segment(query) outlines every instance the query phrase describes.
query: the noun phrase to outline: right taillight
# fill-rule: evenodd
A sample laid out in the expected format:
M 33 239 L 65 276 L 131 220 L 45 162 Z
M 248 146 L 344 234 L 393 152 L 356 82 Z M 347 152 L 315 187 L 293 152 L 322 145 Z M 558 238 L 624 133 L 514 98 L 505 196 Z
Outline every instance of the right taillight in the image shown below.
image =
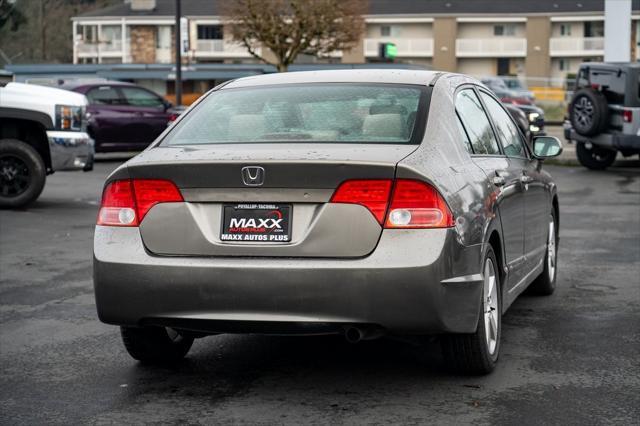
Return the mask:
M 331 198 L 331 203 L 341 203 L 358 204 L 367 208 L 374 216 L 378 222 L 386 228 L 438 228 L 454 226 L 454 218 L 446 202 L 436 189 L 430 185 L 421 181 L 409 179 L 370 179 L 368 180 L 349 180 L 342 183 Z
M 397 179 L 394 186 L 388 213 L 385 223 L 385 228 L 437 228 L 450 227 L 454 226 L 454 218 L 448 206 L 443 198 L 435 188 L 428 184 L 417 180 L 401 179 Z

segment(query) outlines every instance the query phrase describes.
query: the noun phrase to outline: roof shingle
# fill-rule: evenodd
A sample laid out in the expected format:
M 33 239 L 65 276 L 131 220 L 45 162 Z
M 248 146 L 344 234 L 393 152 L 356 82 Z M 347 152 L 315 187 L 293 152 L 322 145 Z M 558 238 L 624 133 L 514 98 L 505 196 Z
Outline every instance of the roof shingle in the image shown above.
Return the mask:
M 436 14 L 451 15 L 474 14 L 488 15 L 503 14 L 515 14 L 519 15 L 532 14 L 583 13 L 604 12 L 604 0 L 446 0 L 369 0 L 369 13 L 373 15 L 416 14 Z M 110 7 L 85 13 L 80 17 L 165 16 L 173 16 L 175 12 L 175 0 L 156 0 L 156 7 L 150 11 L 133 11 L 129 4 L 124 3 Z M 234 0 L 182 0 L 182 12 L 184 16 L 218 16 L 222 2 Z M 632 9 L 636 11 L 640 10 L 640 0 L 632 0 Z

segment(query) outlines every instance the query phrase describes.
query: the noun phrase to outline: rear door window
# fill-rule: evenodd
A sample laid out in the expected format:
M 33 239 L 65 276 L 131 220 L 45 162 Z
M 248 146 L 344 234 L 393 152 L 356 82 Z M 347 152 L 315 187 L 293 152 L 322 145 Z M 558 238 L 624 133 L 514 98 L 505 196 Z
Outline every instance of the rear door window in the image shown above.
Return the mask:
M 86 95 L 88 100 L 90 104 L 95 105 L 119 105 L 123 103 L 116 89 L 111 86 L 99 86 L 101 87 L 94 88 L 88 91 Z
M 455 105 L 456 111 L 468 135 L 475 154 L 484 155 L 500 155 L 500 150 L 495 136 L 488 118 L 483 108 L 481 103 L 473 89 L 462 89 L 457 95 Z
M 120 87 L 124 97 L 127 105 L 141 107 L 163 108 L 164 104 L 163 100 L 158 96 L 146 90 L 134 87 Z
M 481 96 L 495 125 L 496 131 L 502 144 L 504 153 L 509 157 L 527 158 L 526 149 L 520 133 L 517 127 L 509 115 L 493 97 L 482 91 Z
M 470 141 L 466 131 L 460 119 L 460 118 L 457 113 L 456 115 L 456 119 L 457 125 L 459 132 L 461 140 L 462 139 L 465 149 L 471 154 L 473 154 L 473 149 Z

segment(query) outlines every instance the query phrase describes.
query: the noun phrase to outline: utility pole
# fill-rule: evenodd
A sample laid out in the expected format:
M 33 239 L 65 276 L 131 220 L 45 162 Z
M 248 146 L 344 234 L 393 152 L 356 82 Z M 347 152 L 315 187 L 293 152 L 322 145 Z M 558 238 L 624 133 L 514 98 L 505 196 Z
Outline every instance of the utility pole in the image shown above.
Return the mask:
M 181 52 L 182 48 L 181 41 L 181 0 L 175 0 L 175 63 L 176 68 L 175 77 L 175 86 L 176 106 L 182 105 L 182 87 Z

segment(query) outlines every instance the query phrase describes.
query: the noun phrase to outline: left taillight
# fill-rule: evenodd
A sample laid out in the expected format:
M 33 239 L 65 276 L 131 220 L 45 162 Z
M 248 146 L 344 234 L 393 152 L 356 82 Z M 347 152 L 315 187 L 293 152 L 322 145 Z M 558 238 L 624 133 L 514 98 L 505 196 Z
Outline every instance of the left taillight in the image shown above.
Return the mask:
M 156 204 L 170 202 L 180 202 L 184 201 L 179 190 L 172 181 L 157 179 L 127 179 L 114 181 L 108 184 L 104 190 L 97 221 L 97 225 L 109 226 L 135 227 L 139 225 L 149 210 Z
M 385 223 L 385 228 L 442 228 L 454 226 L 454 217 L 445 200 L 434 187 L 422 181 L 406 179 L 397 179 L 394 186 L 388 213 Z

